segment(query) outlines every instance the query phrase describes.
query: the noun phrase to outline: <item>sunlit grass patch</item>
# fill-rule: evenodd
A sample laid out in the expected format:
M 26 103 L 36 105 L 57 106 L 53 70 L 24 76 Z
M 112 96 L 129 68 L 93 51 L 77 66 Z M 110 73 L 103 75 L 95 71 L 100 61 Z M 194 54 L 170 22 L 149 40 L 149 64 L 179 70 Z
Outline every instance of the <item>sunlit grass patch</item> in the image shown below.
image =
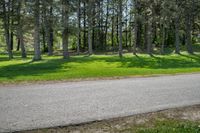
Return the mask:
M 141 76 L 145 75 L 166 74 L 188 73 L 193 72 L 200 72 L 200 54 L 190 55 L 186 53 L 183 53 L 179 55 L 172 54 L 170 55 L 162 55 L 164 56 L 158 55 L 152 56 L 141 54 L 134 56 L 131 54 L 125 54 L 122 59 L 116 55 L 104 55 L 82 56 L 72 56 L 69 60 L 65 60 L 60 56 L 52 56 L 54 57 L 43 56 L 43 60 L 36 62 L 32 62 L 32 57 L 30 56 L 26 59 L 21 59 L 20 56 L 15 56 L 15 59 L 9 61 L 5 55 L 0 55 L 0 82 L 6 82 L 29 81 L 57 80 L 79 79 L 90 78 L 117 77 L 124 76 Z

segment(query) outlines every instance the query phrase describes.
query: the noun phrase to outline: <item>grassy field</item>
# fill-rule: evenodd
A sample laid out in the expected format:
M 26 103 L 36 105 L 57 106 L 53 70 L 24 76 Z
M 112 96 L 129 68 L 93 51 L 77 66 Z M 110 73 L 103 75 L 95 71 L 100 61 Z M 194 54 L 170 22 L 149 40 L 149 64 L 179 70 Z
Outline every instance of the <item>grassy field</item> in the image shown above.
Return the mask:
M 94 55 L 89 57 L 87 56 L 73 56 L 68 60 L 64 60 L 61 56 L 57 56 L 51 57 L 43 56 L 43 60 L 38 62 L 32 62 L 32 57 L 30 56 L 26 59 L 22 60 L 19 56 L 15 56 L 15 59 L 9 61 L 6 55 L 0 55 L 0 83 L 6 83 L 26 81 L 37 81 L 60 80 L 67 80 L 91 78 L 117 77 L 125 76 L 138 76 L 164 74 L 190 73 L 193 72 L 200 72 L 200 52 L 193 55 L 190 55 L 186 53 L 181 53 L 183 54 L 177 55 L 173 54 L 161 56 L 161 55 L 150 56 L 141 54 L 137 56 L 133 56 L 132 54 L 125 54 L 123 58 L 120 58 L 116 55 Z

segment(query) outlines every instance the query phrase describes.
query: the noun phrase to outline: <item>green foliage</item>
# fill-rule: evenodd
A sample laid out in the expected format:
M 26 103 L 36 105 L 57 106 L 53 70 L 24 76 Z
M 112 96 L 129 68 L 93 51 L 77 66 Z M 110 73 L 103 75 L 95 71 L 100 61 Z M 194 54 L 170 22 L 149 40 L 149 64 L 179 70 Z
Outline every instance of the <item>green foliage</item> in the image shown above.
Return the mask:
M 112 55 L 104 56 L 96 55 L 88 57 L 89 56 L 76 56 L 72 57 L 68 60 L 61 59 L 61 57 L 59 56 L 50 57 L 44 56 L 43 60 L 38 62 L 32 62 L 32 57 L 30 56 L 26 59 L 22 60 L 19 56 L 14 59 L 9 61 L 5 55 L 0 55 L 0 82 L 6 82 L 31 81 L 57 80 L 79 79 L 94 78 L 126 76 L 148 75 L 163 74 L 172 74 L 181 73 L 196 72 L 200 72 L 200 54 L 193 55 L 189 55 L 184 53 L 180 55 L 170 55 L 160 56 L 156 55 L 151 57 L 147 55 L 141 55 L 135 56 L 127 54 L 122 58 L 120 58 L 116 55 Z
M 137 132 L 140 133 L 200 133 L 200 125 L 198 123 L 192 122 L 184 122 L 172 120 L 168 120 L 163 121 L 157 121 L 155 125 L 155 127 L 151 128 L 139 128 Z

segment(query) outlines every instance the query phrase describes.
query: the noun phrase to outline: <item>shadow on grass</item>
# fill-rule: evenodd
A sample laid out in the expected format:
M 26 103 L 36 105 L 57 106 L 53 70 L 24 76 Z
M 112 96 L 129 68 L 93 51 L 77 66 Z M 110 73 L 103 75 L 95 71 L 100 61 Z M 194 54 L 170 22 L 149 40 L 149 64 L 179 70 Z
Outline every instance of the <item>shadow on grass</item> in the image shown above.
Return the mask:
M 20 64 L 16 64 L 10 65 L 4 67 L 0 67 L 0 78 L 3 77 L 10 79 L 13 79 L 18 76 L 39 76 L 48 73 L 53 73 L 59 70 L 61 70 L 62 66 L 62 64 L 66 64 L 67 61 L 63 59 L 51 59 L 51 60 L 35 62 L 32 61 Z M 65 65 L 66 68 L 70 69 L 70 66 Z M 65 71 L 66 73 L 66 70 Z
M 4 78 L 13 79 L 18 76 L 38 76 L 46 74 L 54 73 L 58 72 L 59 73 L 66 73 L 70 71 L 78 71 L 80 70 L 74 66 L 69 63 L 80 63 L 76 65 L 82 66 L 80 65 L 84 65 L 86 66 L 91 63 L 99 62 L 103 62 L 107 63 L 107 65 L 114 63 L 115 63 L 119 64 L 115 67 L 120 68 L 128 69 L 131 68 L 138 68 L 159 69 L 173 69 L 192 68 L 196 68 L 200 67 L 200 55 L 185 55 L 181 54 L 180 56 L 153 56 L 155 55 L 149 56 L 127 56 L 120 58 L 117 56 L 96 56 L 98 57 L 93 56 L 89 57 L 85 56 L 77 57 L 79 56 L 73 57 L 72 56 L 69 60 L 59 59 L 49 59 L 38 62 L 25 62 L 27 63 L 9 65 L 2 67 L 0 67 L 0 78 L 2 77 Z M 73 70 L 71 67 L 75 67 Z

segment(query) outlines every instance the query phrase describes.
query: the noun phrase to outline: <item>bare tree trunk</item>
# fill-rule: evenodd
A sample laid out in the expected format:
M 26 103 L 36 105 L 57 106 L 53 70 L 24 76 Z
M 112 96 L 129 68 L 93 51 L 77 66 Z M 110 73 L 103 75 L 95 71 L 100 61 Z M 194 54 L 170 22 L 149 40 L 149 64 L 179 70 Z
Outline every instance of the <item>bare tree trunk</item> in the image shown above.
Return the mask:
M 16 51 L 19 51 L 20 49 L 20 38 L 18 36 L 17 41 L 17 46 Z
M 148 32 L 148 25 L 145 21 L 144 28 L 144 49 L 147 49 L 148 41 L 147 37 L 148 35 L 147 36 Z
M 17 50 L 19 50 L 20 47 L 21 49 L 21 54 L 22 58 L 26 58 L 27 57 L 24 44 L 23 28 L 23 24 L 22 17 L 20 13 L 21 13 L 21 6 L 22 2 L 20 1 L 18 1 L 18 13 L 17 11 L 18 17 L 18 26 L 17 30 L 18 44 Z
M 52 17 L 53 10 L 52 6 L 50 6 L 50 9 L 47 8 L 49 8 L 48 4 L 49 4 L 51 5 L 52 3 L 52 1 L 49 1 L 50 2 L 46 1 L 42 1 L 43 5 L 43 15 L 44 21 L 43 25 L 45 33 L 45 38 L 43 39 L 47 40 L 44 42 L 47 42 L 48 54 L 50 56 L 54 55 L 53 54 L 53 48 L 52 44 L 51 40 L 52 41 L 50 37 L 51 37 L 52 23 L 51 21 Z M 48 14 L 49 12 L 49 16 Z
M 187 15 L 186 20 L 186 42 L 188 53 L 193 54 L 192 42 L 191 33 L 191 27 L 192 29 L 191 22 L 191 16 Z
M 137 40 L 138 36 L 138 24 L 137 26 L 138 23 L 136 21 L 134 31 L 135 41 L 133 47 L 133 54 L 136 55 L 137 53 L 136 49 L 137 45 L 137 42 L 138 38 Z
M 119 19 L 119 56 L 122 57 L 123 56 L 122 53 L 123 55 L 122 42 L 122 15 L 123 17 L 122 12 L 122 0 L 119 0 L 119 17 L 118 15 Z
M 9 1 L 9 2 L 11 5 L 10 4 L 11 10 L 11 12 L 9 7 L 10 16 L 9 14 L 11 23 L 10 28 L 10 39 L 9 37 L 10 40 L 10 44 L 12 52 L 13 51 L 14 37 L 13 27 L 14 25 L 14 19 L 13 21 L 14 17 L 13 19 L 14 13 L 14 1 L 10 0 Z
M 7 49 L 8 53 L 9 59 L 12 59 L 13 58 L 13 54 L 11 49 L 10 36 L 10 30 L 9 32 L 10 26 L 10 20 L 8 19 L 10 19 L 9 15 L 10 17 L 10 12 L 6 10 L 6 1 L 4 0 L 3 3 L 3 16 L 4 20 L 3 18 L 4 28 L 5 36 Z M 8 8 L 10 8 L 10 5 L 8 5 Z
M 178 54 L 180 53 L 180 45 L 179 32 L 179 20 L 178 16 L 175 20 L 175 39 L 176 37 L 175 41 L 175 45 L 176 49 L 175 47 L 175 53 Z
M 165 35 L 166 37 L 165 30 L 165 26 L 163 24 L 162 29 L 162 40 L 161 49 L 160 53 L 163 54 L 164 54 L 165 40 Z
M 69 33 L 68 28 L 68 18 L 69 20 L 68 16 L 69 18 L 68 13 L 69 12 L 68 9 L 69 11 L 68 6 L 68 0 L 66 1 L 67 0 L 62 0 L 62 13 L 63 21 L 62 19 L 63 23 L 63 29 L 64 27 L 62 35 L 63 50 L 63 57 L 64 59 L 68 59 L 69 58 L 68 47 L 68 31 Z
M 105 44 L 105 48 L 107 45 L 107 38 L 108 26 L 108 22 L 109 12 L 109 8 L 110 0 L 107 0 L 106 14 L 106 18 L 105 29 L 105 37 L 104 38 L 105 42 L 104 40 Z
M 40 0 L 35 0 L 34 11 L 34 20 L 35 18 L 34 23 L 34 57 L 33 59 L 34 61 L 41 60 L 41 56 L 40 45 L 40 37 L 39 33 L 40 35 L 39 31 L 40 23 L 39 21 L 40 17 L 39 19 L 40 15 L 40 8 L 39 10 L 40 6 Z
M 14 34 L 11 28 L 10 39 L 10 44 L 12 52 L 13 50 L 13 46 L 14 40 L 13 42 L 14 36 Z
M 84 22 L 84 27 L 83 40 L 84 50 L 85 50 L 87 46 L 86 43 L 86 2 L 84 0 L 83 4 L 84 6 L 83 17 L 84 21 L 83 24 Z
M 77 53 L 79 56 L 80 52 L 81 38 L 81 18 L 80 14 L 81 10 L 80 12 L 80 5 L 81 7 L 80 3 L 81 4 L 80 0 L 78 0 L 77 4 L 78 6 L 77 11 L 77 15 L 78 27 L 77 40 Z
M 134 31 L 135 35 L 134 33 L 135 37 L 135 39 L 134 37 L 135 41 L 133 47 L 133 53 L 135 56 L 137 52 L 136 49 L 138 41 L 138 25 L 139 27 L 138 22 L 138 2 L 139 1 L 135 0 L 135 5 L 134 3 L 135 9 L 135 18 L 134 16 L 135 22 Z
M 151 28 L 151 22 L 148 21 L 147 24 L 147 53 L 150 55 L 152 55 L 152 42 L 151 35 L 152 31 L 151 33 L 152 26 Z
M 92 24 L 93 22 L 92 19 L 93 21 L 92 16 L 92 12 L 91 12 L 93 8 L 93 1 L 91 0 L 89 0 L 88 7 L 88 12 L 87 10 L 88 18 L 88 54 L 91 55 L 93 54 L 92 47 L 92 26 L 93 28 Z
M 118 46 L 119 44 L 119 18 L 118 20 L 119 16 L 119 13 L 117 13 L 116 24 L 116 40 Z
M 111 44 L 113 50 L 114 47 L 114 17 L 112 17 L 112 24 L 111 37 Z
M 24 38 L 22 30 L 19 30 L 20 46 L 21 50 L 21 54 L 22 58 L 26 58 L 27 57 L 24 44 Z
M 63 32 L 62 36 L 63 50 L 63 57 L 64 59 L 68 59 L 69 58 L 68 47 L 68 31 L 66 28 Z
M 53 2 L 52 0 L 50 3 L 51 4 L 50 9 L 50 20 L 48 20 L 49 22 L 48 21 L 49 24 L 48 31 L 47 35 L 48 33 L 47 37 L 48 41 L 47 39 L 48 47 L 48 55 L 51 56 L 53 55 L 53 31 L 52 26 L 53 12 L 52 2 Z

